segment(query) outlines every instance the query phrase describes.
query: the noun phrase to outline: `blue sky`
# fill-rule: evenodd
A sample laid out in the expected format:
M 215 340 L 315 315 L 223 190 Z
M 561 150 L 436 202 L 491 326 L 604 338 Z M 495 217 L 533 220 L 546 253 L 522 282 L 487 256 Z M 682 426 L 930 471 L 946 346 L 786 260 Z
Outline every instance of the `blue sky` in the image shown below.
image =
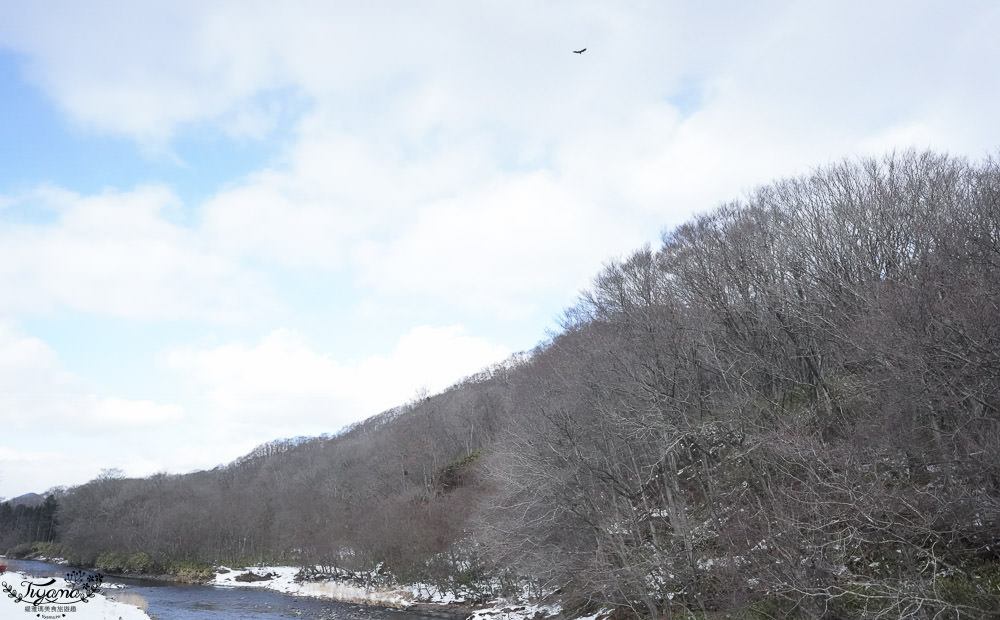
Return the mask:
M 995 2 L 550 2 L 58 2 L 0 1 L 0 380 L 0 497 L 81 483 L 118 466 L 130 475 L 190 471 L 222 464 L 273 438 L 328 432 L 448 384 L 539 342 L 605 262 L 658 239 L 661 231 L 763 184 L 847 157 L 915 147 L 977 158 L 997 153 L 997 114 L 1000 8 Z

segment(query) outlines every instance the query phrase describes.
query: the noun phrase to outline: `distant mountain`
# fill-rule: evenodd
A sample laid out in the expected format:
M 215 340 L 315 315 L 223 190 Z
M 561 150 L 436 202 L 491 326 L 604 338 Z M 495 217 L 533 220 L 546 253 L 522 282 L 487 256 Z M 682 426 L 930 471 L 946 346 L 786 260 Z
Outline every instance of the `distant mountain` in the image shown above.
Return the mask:
M 44 496 L 34 493 L 27 493 L 6 501 L 12 506 L 22 505 L 30 507 L 34 507 L 40 505 L 44 502 Z

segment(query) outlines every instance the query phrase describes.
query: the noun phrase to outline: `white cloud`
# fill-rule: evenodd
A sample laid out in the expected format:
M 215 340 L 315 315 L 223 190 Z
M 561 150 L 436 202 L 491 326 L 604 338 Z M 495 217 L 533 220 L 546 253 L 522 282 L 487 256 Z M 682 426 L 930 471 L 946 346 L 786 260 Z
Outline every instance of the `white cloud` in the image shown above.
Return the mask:
M 96 423 L 112 425 L 111 429 L 118 427 L 158 426 L 167 423 L 177 422 L 184 418 L 184 413 L 181 407 L 174 405 L 163 405 L 149 401 L 133 401 L 112 397 L 99 401 L 94 408 L 92 418 Z
M 286 88 L 337 111 L 341 127 L 356 129 L 360 119 L 368 126 L 413 124 L 418 128 L 450 127 L 463 132 L 484 122 L 526 136 L 572 131 L 598 107 L 607 110 L 660 91 L 683 74 L 706 64 L 691 51 L 714 58 L 724 46 L 714 46 L 747 25 L 654 2 L 631 12 L 600 4 L 520 2 L 495 5 L 380 6 L 307 1 L 279 5 L 263 2 L 179 2 L 160 4 L 109 2 L 94 5 L 33 3 L 9 7 L 0 30 L 0 42 L 25 56 L 29 76 L 74 119 L 86 126 L 147 141 L 166 141 L 184 124 L 215 120 L 252 136 L 267 133 L 268 123 L 243 122 L 258 95 Z M 590 57 L 578 58 L 568 52 L 582 44 L 591 47 Z
M 996 87 L 967 78 L 976 68 L 986 68 L 999 49 L 989 30 L 999 11 L 993 2 L 968 2 L 961 7 L 913 2 L 771 2 L 723 7 L 667 2 L 623 5 L 572 2 L 413 6 L 379 6 L 310 1 L 295 2 L 180 2 L 164 3 L 19 3 L 6 8 L 0 42 L 23 55 L 29 75 L 79 123 L 144 140 L 165 140 L 186 124 L 215 120 L 238 134 L 259 137 L 273 129 L 273 110 L 263 110 L 255 103 L 261 94 L 286 89 L 333 111 L 339 128 L 351 131 L 425 131 L 441 127 L 461 133 L 489 126 L 521 142 L 566 136 L 596 124 L 612 126 L 632 116 L 633 106 L 671 99 L 686 81 L 734 80 L 746 87 L 733 91 L 747 104 L 746 113 L 768 113 L 768 119 L 743 115 L 744 121 L 772 122 L 867 126 L 960 92 L 985 102 Z M 588 46 L 587 55 L 573 57 L 568 50 Z M 967 105 L 964 96 L 948 105 Z
M 37 425 L 44 428 L 66 424 L 78 429 L 80 424 L 76 423 L 78 411 L 76 407 L 86 396 L 77 377 L 62 368 L 55 351 L 38 339 L 24 336 L 0 321 L 0 411 L 5 411 L 4 424 L 8 431 L 29 429 Z
M 283 435 L 331 433 L 343 426 L 405 402 L 422 388 L 438 392 L 455 381 L 507 356 L 509 352 L 505 349 L 469 335 L 459 327 L 436 328 L 420 326 L 403 335 L 390 355 L 376 355 L 354 362 L 343 362 L 311 349 L 303 335 L 287 329 L 275 330 L 253 346 L 233 344 L 207 349 L 181 348 L 173 350 L 165 356 L 165 366 L 184 375 L 207 394 L 205 424 L 225 426 L 230 432 L 242 427 L 262 441 L 273 438 L 277 427 Z
M 228 457 L 219 458 L 218 454 L 239 455 L 247 453 L 255 444 L 248 442 L 236 444 L 230 441 L 196 436 L 183 437 L 168 433 L 170 440 L 176 442 L 176 448 L 164 452 L 153 442 L 134 438 L 101 442 L 77 436 L 50 435 L 19 447 L 0 445 L 0 498 L 9 498 L 29 492 L 41 493 L 55 487 L 66 487 L 82 484 L 97 477 L 103 469 L 119 468 L 129 477 L 148 476 L 158 472 L 168 471 L 182 473 L 198 469 L 207 469 L 223 463 Z
M 39 439 L 58 434 L 114 432 L 123 426 L 128 427 L 153 426 L 182 419 L 184 415 L 182 407 L 113 397 L 103 397 L 93 392 L 81 378 L 64 367 L 56 352 L 40 339 L 24 335 L 10 326 L 0 323 L 0 411 L 9 412 L 4 421 L 8 429 L 29 430 L 36 428 L 40 430 Z
M 581 287 L 607 257 L 608 248 L 642 240 L 632 226 L 623 224 L 616 213 L 602 210 L 585 196 L 575 193 L 545 174 L 513 175 L 451 199 L 430 203 L 420 210 L 413 225 L 385 243 L 371 242 L 362 249 L 358 266 L 366 284 L 383 294 L 405 296 L 415 294 L 482 311 L 520 316 L 536 311 L 532 300 L 555 288 Z M 601 243 L 586 243 L 599 238 Z
M 234 50 L 220 44 L 238 39 L 232 35 L 215 42 L 212 37 L 223 32 L 221 26 L 238 22 L 238 14 L 231 13 L 228 18 L 201 3 L 138 4 L 126 2 L 105 2 L 86 5 L 70 2 L 7 6 L 0 37 L 9 46 L 27 57 L 29 65 L 28 77 L 41 86 L 75 121 L 98 130 L 129 135 L 148 143 L 161 143 L 170 138 L 178 124 L 212 118 L 234 110 L 235 102 L 249 97 L 271 83 L 267 49 L 255 53 L 251 44 Z M 233 62 L 232 51 L 243 54 L 243 62 Z
M 181 273 L 196 294 L 116 296 L 105 272 L 134 252 L 121 240 L 134 231 L 112 227 L 106 253 L 68 243 L 89 275 L 62 282 L 55 273 L 74 273 L 58 261 L 45 271 L 52 288 L 37 297 L 121 316 L 231 314 L 258 284 L 235 264 L 241 260 L 351 273 L 380 298 L 391 302 L 416 291 L 451 307 L 500 308 L 504 317 L 524 316 L 539 291 L 579 287 L 602 261 L 656 236 L 658 230 L 763 182 L 861 151 L 912 145 L 985 152 L 991 127 L 961 128 L 954 120 L 966 106 L 980 106 L 978 117 L 1000 131 L 1000 121 L 984 108 L 1000 91 L 968 74 L 998 50 L 977 33 L 996 8 L 975 2 L 961 11 L 908 4 L 773 3 L 716 10 L 662 2 L 633 7 L 570 3 L 382 9 L 313 1 L 289 5 L 195 2 L 153 6 L 118 3 L 89 7 L 68 3 L 54 20 L 50 12 L 25 5 L 13 9 L 0 37 L 26 57 L 30 74 L 76 119 L 105 131 L 163 141 L 190 123 L 216 122 L 234 135 L 260 138 L 274 129 L 282 96 L 261 105 L 260 95 L 286 90 L 308 106 L 279 165 L 236 182 L 196 209 L 201 228 L 183 234 L 162 222 L 139 242 L 157 256 L 158 268 L 139 261 L 121 279 L 147 278 L 151 289 L 176 291 Z M 574 47 L 589 47 L 582 57 L 568 53 Z M 931 79 L 949 86 L 928 90 Z
M 179 205 L 177 199 L 164 187 L 150 186 L 127 192 L 107 191 L 99 195 L 80 196 L 64 190 L 42 188 L 17 198 L 17 202 L 29 204 L 33 209 L 55 212 L 55 222 L 11 223 L 0 229 L 0 287 L 18 293 L 1 298 L 0 311 L 11 313 L 34 313 L 68 309 L 130 319 L 184 319 L 237 320 L 267 305 L 267 286 L 188 229 L 169 223 L 163 213 Z
M 188 468 L 189 464 L 183 464 L 173 459 L 171 450 L 157 444 L 161 438 L 170 436 L 186 416 L 184 409 L 178 405 L 103 396 L 94 392 L 79 376 L 64 368 L 57 353 L 42 340 L 28 336 L 0 321 L 0 411 L 4 411 L 4 431 L 0 439 L 0 494 L 12 495 L 30 491 L 38 492 L 57 485 L 79 484 L 93 477 L 104 467 L 121 466 L 130 474 L 147 474 L 152 461 L 160 462 L 159 470 L 167 464 Z M 134 470 L 139 464 L 144 464 L 141 473 Z
M 49 448 L 50 442 L 38 442 L 34 448 L 14 448 L 0 444 L 0 489 L 0 499 L 9 499 L 28 492 L 40 493 L 54 487 L 84 482 L 100 471 L 94 464 L 89 462 L 91 455 L 74 454 L 66 450 Z M 78 479 L 72 473 L 92 469 L 86 476 Z

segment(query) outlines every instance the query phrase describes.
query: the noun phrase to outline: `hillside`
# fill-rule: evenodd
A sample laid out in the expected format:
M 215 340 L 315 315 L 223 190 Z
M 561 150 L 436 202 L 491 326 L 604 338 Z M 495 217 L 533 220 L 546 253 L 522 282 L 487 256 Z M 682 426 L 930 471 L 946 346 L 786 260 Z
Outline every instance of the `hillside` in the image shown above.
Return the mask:
M 607 607 L 651 617 L 689 611 L 742 613 L 750 617 L 982 617 L 1000 607 L 1000 167 L 993 158 L 976 163 L 933 153 L 906 153 L 830 166 L 805 177 L 774 182 L 664 234 L 661 244 L 609 263 L 563 317 L 562 328 L 531 352 L 461 381 L 442 393 L 398 407 L 333 436 L 273 442 L 224 467 L 188 475 L 160 475 L 141 480 L 104 477 L 60 494 L 56 539 L 72 560 L 111 571 L 157 572 L 169 566 L 285 562 L 336 572 L 381 571 L 382 578 L 433 583 L 483 599 L 508 591 L 556 597 L 571 611 Z

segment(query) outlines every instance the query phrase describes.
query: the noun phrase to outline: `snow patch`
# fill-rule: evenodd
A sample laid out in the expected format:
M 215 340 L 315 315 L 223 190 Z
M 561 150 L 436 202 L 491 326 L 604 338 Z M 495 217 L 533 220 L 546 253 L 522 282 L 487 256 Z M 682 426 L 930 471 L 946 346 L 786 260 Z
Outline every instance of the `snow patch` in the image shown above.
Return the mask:
M 65 615 L 75 620 L 151 620 L 149 616 L 139 607 L 123 602 L 116 601 L 102 594 L 98 594 L 86 602 L 73 605 L 77 610 Z M 52 618 L 64 616 L 62 612 L 51 611 L 42 608 L 59 605 L 45 605 L 34 609 L 26 600 L 16 604 L 6 596 L 0 602 L 0 618 L 26 617 Z M 36 579 L 15 571 L 6 571 L 0 578 L 3 584 L 17 589 L 22 581 Z M 47 588 L 61 589 L 69 589 L 73 587 L 64 579 L 56 577 L 56 582 Z
M 302 596 L 353 603 L 398 608 L 410 606 L 415 601 L 412 592 L 407 588 L 369 587 L 358 586 L 352 583 L 333 579 L 296 581 L 296 577 L 300 571 L 299 567 L 283 566 L 263 566 L 250 569 L 233 569 L 226 567 L 220 567 L 216 570 L 229 572 L 219 573 L 206 585 L 236 588 L 251 588 L 266 589 L 296 596 Z

